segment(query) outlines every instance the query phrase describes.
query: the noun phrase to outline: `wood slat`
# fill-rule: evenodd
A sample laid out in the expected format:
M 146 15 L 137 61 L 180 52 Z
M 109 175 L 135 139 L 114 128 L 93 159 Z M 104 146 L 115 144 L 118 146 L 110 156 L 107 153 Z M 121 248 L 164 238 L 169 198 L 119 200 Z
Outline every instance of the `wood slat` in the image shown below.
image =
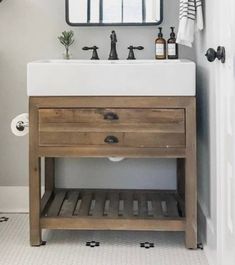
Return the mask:
M 167 212 L 169 217 L 179 217 L 178 207 L 177 206 L 177 202 L 175 198 L 174 199 L 173 195 L 169 195 L 166 200 L 167 208 Z
M 44 212 L 45 209 L 49 202 L 49 201 L 52 197 L 53 196 L 53 192 L 51 191 L 45 191 L 45 192 L 41 200 L 41 212 Z
M 74 212 L 78 199 L 79 195 L 79 192 L 73 191 L 71 191 L 67 193 L 66 199 L 65 199 L 63 204 L 61 208 L 59 216 L 72 216 Z
M 133 192 L 129 192 L 131 191 L 123 193 L 122 197 L 124 201 L 124 207 L 123 216 L 126 217 L 132 218 L 133 216 Z
M 96 192 L 95 195 L 95 206 L 93 214 L 93 216 L 98 217 L 100 217 L 104 215 L 104 210 L 106 197 L 106 193 L 104 192 Z
M 162 208 L 161 203 L 161 198 L 159 194 L 150 194 L 149 197 L 150 200 L 151 198 L 153 209 L 153 214 L 154 218 L 162 218 L 163 216 Z
M 108 196 L 110 200 L 110 203 L 108 215 L 110 217 L 117 217 L 118 215 L 119 199 L 119 193 L 117 191 L 114 191 L 110 192 Z
M 88 216 L 89 215 L 90 205 L 91 207 L 92 196 L 92 192 L 82 192 L 81 199 L 81 205 L 79 210 L 74 212 L 74 215 L 84 216 Z
M 137 192 L 136 197 L 138 199 L 139 205 L 139 217 L 144 218 L 148 216 L 148 212 L 147 201 L 146 195 L 147 194 L 143 193 L 138 194 Z
M 54 200 L 53 199 L 52 203 L 49 208 L 47 215 L 49 217 L 53 217 L 58 216 L 64 200 L 66 195 L 66 191 L 58 191 L 60 192 L 56 193 Z

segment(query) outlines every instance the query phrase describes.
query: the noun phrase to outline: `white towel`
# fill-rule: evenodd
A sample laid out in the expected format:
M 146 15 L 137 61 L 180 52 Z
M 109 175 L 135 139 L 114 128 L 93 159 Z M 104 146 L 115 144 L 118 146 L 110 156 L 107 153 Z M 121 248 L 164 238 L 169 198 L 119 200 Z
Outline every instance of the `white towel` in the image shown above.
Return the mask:
M 180 9 L 179 26 L 177 38 L 177 43 L 191 47 L 193 43 L 195 31 L 202 30 L 203 30 L 204 26 L 203 18 L 202 1 L 203 0 L 180 0 Z

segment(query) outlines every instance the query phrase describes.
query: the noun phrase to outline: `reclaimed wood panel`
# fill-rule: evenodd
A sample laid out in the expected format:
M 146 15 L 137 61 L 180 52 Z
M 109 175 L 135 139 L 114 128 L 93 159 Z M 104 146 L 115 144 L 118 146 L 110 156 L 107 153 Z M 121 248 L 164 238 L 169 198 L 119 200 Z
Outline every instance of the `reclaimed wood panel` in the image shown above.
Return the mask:
M 180 218 L 177 205 L 178 205 L 177 197 L 172 192 L 156 192 L 145 190 L 138 191 L 134 190 L 58 190 L 50 199 L 46 199 L 48 204 L 43 213 L 44 217 L 75 217 L 80 218 L 84 217 L 91 218 L 119 218 L 153 219 L 168 217 Z
M 58 216 L 60 212 L 61 208 L 65 198 L 66 193 L 65 191 L 61 191 L 57 193 L 56 192 L 55 197 L 51 204 L 47 213 L 47 216 Z
M 59 132 L 50 133 L 46 132 L 41 132 L 39 138 L 40 146 L 64 146 L 83 145 L 81 146 L 87 145 L 87 146 L 91 145 L 91 146 L 95 145 L 100 146 L 98 145 L 112 145 L 107 143 L 105 141 L 106 138 L 111 136 L 116 138 L 119 142 L 112 144 L 113 145 L 118 146 L 122 146 L 123 144 L 124 133 L 116 133 L 112 132 L 106 133 L 96 133 L 90 132 L 92 133 L 86 132 L 82 133 L 72 132 L 65 132 L 67 133 Z
M 79 192 L 71 191 L 69 192 L 67 192 L 67 194 L 60 211 L 59 216 L 73 216 L 77 203 L 79 196 Z
M 170 124 L 174 123 L 175 124 L 184 122 L 184 109 L 124 109 L 126 108 L 118 109 L 103 109 L 99 108 L 91 109 L 78 109 L 76 108 L 70 109 L 39 109 L 39 124 L 48 123 L 76 123 L 81 125 L 85 123 L 106 124 L 140 124 L 138 123 L 149 124 L 155 123 L 162 124 Z

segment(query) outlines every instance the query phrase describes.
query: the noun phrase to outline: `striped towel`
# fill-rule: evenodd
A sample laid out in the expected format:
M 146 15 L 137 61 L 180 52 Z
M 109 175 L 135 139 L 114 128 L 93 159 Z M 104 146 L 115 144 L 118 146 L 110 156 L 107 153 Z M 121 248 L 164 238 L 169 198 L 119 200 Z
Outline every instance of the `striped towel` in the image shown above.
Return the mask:
M 194 35 L 195 31 L 199 30 L 203 30 L 204 26 L 203 17 L 202 4 L 202 0 L 180 0 L 180 15 L 179 28 L 177 38 L 177 43 L 191 47 L 193 43 L 194 39 Z

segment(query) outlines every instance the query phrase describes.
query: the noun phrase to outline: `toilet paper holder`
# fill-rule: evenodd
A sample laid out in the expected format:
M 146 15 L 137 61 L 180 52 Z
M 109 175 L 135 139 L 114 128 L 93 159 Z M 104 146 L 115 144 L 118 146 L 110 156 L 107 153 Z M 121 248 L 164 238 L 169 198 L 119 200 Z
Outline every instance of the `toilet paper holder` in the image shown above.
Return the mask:
M 21 132 L 25 130 L 25 128 L 28 128 L 29 127 L 29 123 L 27 123 L 23 121 L 19 121 L 18 123 L 17 121 L 16 128 L 17 130 Z

